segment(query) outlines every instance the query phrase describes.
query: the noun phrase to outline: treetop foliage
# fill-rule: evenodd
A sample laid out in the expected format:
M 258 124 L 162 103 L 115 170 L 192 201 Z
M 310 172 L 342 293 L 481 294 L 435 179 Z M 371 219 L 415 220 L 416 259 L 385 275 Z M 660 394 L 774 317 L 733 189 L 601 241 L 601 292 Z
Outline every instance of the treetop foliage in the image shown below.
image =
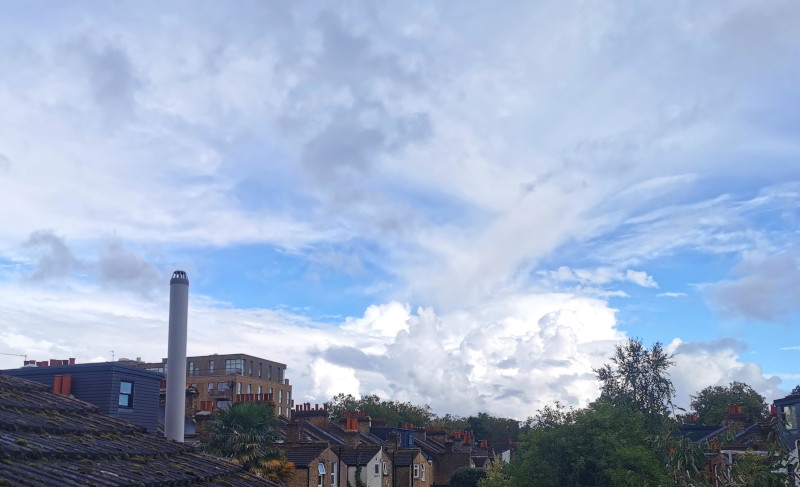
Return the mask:
M 484 412 L 480 412 L 475 416 L 463 417 L 447 414 L 443 416 L 436 416 L 428 405 L 420 406 L 405 402 L 389 400 L 382 400 L 378 395 L 367 395 L 357 398 L 352 395 L 338 394 L 332 398 L 328 405 L 329 409 L 329 418 L 335 421 L 341 417 L 342 412 L 349 411 L 363 411 L 373 418 L 385 418 L 389 427 L 399 427 L 404 424 L 412 424 L 418 427 L 435 426 L 440 426 L 449 431 L 468 430 L 472 432 L 474 437 L 479 440 L 487 440 L 492 444 L 496 442 L 516 441 L 525 424 L 513 419 L 492 416 Z
M 667 370 L 674 364 L 673 355 L 666 352 L 661 343 L 657 342 L 648 350 L 639 339 L 629 339 L 626 343 L 616 346 L 614 353 L 610 358 L 612 364 L 606 364 L 595 372 L 601 384 L 601 400 L 628 404 L 637 410 L 649 415 L 665 415 L 670 411 L 675 391 Z
M 752 387 L 745 383 L 734 381 L 725 387 L 719 386 L 710 386 L 705 388 L 692 397 L 691 406 L 693 410 L 697 412 L 699 422 L 708 425 L 720 425 L 725 417 L 729 405 L 737 405 L 742 407 L 742 412 L 747 415 L 753 420 L 761 419 L 767 416 L 767 404 L 765 398 L 755 391 Z
M 480 481 L 486 478 L 487 474 L 485 470 L 480 468 L 460 467 L 453 472 L 450 478 L 450 487 L 477 487 Z
M 219 409 L 214 412 L 211 420 L 203 424 L 199 437 L 201 449 L 210 454 L 231 459 L 235 463 L 241 464 L 247 471 L 278 481 L 286 481 L 294 471 L 294 465 L 287 461 L 282 451 L 277 445 L 280 436 L 274 404 L 268 403 L 245 402 L 236 404 L 226 409 Z

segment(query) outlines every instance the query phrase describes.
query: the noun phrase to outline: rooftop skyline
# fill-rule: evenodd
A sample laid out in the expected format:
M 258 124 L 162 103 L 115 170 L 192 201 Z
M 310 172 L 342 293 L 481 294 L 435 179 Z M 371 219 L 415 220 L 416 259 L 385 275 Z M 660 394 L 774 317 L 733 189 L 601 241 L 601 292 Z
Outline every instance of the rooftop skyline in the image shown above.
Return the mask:
M 735 0 L 721 4 L 548 1 L 503 4 L 415 2 L 198 2 L 81 4 L 32 1 L 0 4 L 0 196 L 0 352 L 26 354 L 32 359 L 76 357 L 80 363 L 126 357 L 155 362 L 166 356 L 169 276 L 180 268 L 190 276 L 188 355 L 245 353 L 287 364 L 297 403 L 321 403 L 336 393 L 369 394 L 432 406 L 437 413 L 471 414 L 480 411 L 523 419 L 553 401 L 582 406 L 599 394 L 592 370 L 607 361 L 615 344 L 629 337 L 665 344 L 677 357 L 672 373 L 680 405 L 705 386 L 744 380 L 772 401 L 799 384 L 800 271 L 797 246 L 800 194 L 799 37 L 800 3 Z M 23 358 L 0 354 L 0 369 L 20 366 Z

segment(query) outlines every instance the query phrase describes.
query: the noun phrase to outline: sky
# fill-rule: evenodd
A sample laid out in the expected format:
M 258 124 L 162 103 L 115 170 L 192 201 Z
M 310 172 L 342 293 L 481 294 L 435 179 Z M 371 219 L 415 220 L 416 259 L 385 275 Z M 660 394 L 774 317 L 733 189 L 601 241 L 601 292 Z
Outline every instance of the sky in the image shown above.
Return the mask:
M 210 1 L 29 2 L 0 3 L 0 353 L 0 368 L 14 368 L 27 359 L 74 358 L 83 363 L 125 357 L 157 362 L 166 356 L 169 278 L 175 268 L 187 271 L 190 283 L 188 354 L 247 353 L 287 364 L 296 402 L 321 403 L 340 392 L 430 405 L 437 414 L 491 414 L 524 419 L 555 400 L 582 408 L 599 395 L 594 372 L 626 338 L 662 343 L 676 358 L 670 373 L 681 408 L 703 387 L 744 380 L 772 402 L 800 383 L 800 211 L 800 4 L 794 0 L 695 2 L 546 0 L 532 2 Z

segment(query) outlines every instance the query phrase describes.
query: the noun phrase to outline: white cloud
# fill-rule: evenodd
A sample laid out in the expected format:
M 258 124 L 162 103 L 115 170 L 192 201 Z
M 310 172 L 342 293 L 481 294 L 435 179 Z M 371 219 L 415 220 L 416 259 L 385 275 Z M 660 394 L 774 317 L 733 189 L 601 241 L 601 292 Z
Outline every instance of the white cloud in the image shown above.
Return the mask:
M 608 267 L 603 267 L 592 269 L 572 269 L 566 266 L 560 266 L 556 271 L 539 271 L 538 274 L 557 282 L 578 282 L 582 284 L 599 285 L 604 285 L 616 282 L 630 282 L 642 287 L 651 288 L 657 288 L 658 284 L 652 276 L 643 271 L 638 271 L 630 269 L 623 271 Z
M 793 253 L 781 253 L 773 255 L 766 255 L 757 251 L 743 252 L 741 263 L 734 270 L 734 274 L 739 278 L 722 281 L 705 286 L 704 290 L 711 304 L 725 315 L 747 319 L 770 322 L 776 322 L 800 311 L 800 266 L 797 256 Z
M 676 298 L 683 297 L 687 296 L 687 294 L 682 292 L 663 292 L 665 293 L 660 293 L 656 295 L 659 297 L 665 297 Z
M 784 82 L 800 73 L 793 23 L 797 2 L 786 0 L 765 8 L 748 1 L 715 5 L 659 3 L 639 8 L 568 1 L 525 3 L 502 9 L 461 4 L 443 10 L 424 2 L 371 8 L 348 4 L 331 11 L 326 3 L 219 4 L 91 8 L 71 6 L 23 15 L 25 8 L 0 16 L 0 61 L 15 68 L 0 79 L 0 192 L 10 204 L 0 206 L 0 256 L 43 279 L 0 283 L 6 346 L 44 355 L 74 352 L 81 358 L 107 356 L 110 349 L 126 355 L 163 350 L 163 304 L 119 291 L 156 289 L 156 259 L 139 251 L 151 244 L 162 262 L 198 267 L 175 248 L 200 249 L 213 260 L 215 249 L 250 243 L 290 251 L 325 269 L 315 274 L 321 284 L 327 271 L 356 278 L 378 267 L 388 278 L 371 286 L 380 295 L 361 317 L 347 318 L 340 329 L 321 325 L 299 316 L 260 309 L 242 309 L 196 298 L 193 353 L 212 353 L 223 347 L 287 361 L 307 395 L 328 393 L 328 386 L 390 393 L 442 407 L 483 408 L 517 416 L 555 397 L 579 404 L 592 395 L 591 370 L 621 336 L 605 298 L 625 295 L 615 284 L 659 288 L 649 263 L 687 251 L 728 255 L 761 249 L 766 256 L 732 279 L 706 289 L 720 310 L 770 321 L 794 311 L 792 267 L 774 265 L 796 239 L 798 190 L 796 115 L 784 100 L 796 98 L 796 87 Z M 759 371 L 718 350 L 737 374 L 759 380 Z M 88 274 L 77 286 L 63 280 L 78 273 Z M 728 377 L 712 365 L 708 370 L 721 381 Z M 329 367 L 342 382 L 317 371 Z M 21 269 L 2 274 L 18 280 Z M 552 292 L 574 283 L 568 294 Z
M 746 347 L 742 344 L 729 339 L 711 342 L 685 342 L 676 337 L 667 345 L 666 350 L 676 354 L 675 359 L 676 365 L 672 368 L 670 373 L 677 392 L 676 404 L 688 410 L 692 395 L 709 386 L 726 385 L 733 381 L 740 381 L 748 384 L 765 397 L 768 402 L 785 396 L 787 392 L 780 387 L 781 379 L 775 375 L 767 375 L 757 363 L 741 361 L 740 352 Z

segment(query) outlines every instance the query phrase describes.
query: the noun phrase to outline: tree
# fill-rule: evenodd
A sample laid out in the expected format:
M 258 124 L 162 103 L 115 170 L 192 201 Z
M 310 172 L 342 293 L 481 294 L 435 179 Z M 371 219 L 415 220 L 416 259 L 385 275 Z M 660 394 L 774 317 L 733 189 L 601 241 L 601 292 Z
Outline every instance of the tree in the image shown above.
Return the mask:
M 540 411 L 531 430 L 524 435 L 517 457 L 509 466 L 511 485 L 515 487 L 569 487 L 610 485 L 626 487 L 631 486 L 656 485 L 670 481 L 663 466 L 663 459 L 651 441 L 647 427 L 647 415 L 629 405 L 616 404 L 606 401 L 597 401 L 587 408 L 579 410 L 568 410 L 558 405 Z
M 800 394 L 800 385 L 798 385 L 794 387 L 791 392 L 792 395 L 796 394 Z
M 486 478 L 487 474 L 485 470 L 480 468 L 460 467 L 453 472 L 450 478 L 450 487 L 477 487 L 479 482 L 481 480 Z
M 727 387 L 717 386 L 710 386 L 705 388 L 692 397 L 691 406 L 693 410 L 697 412 L 699 422 L 708 425 L 721 425 L 729 405 L 738 405 L 742 407 L 742 413 L 748 415 L 752 420 L 763 419 L 767 413 L 767 406 L 764 396 L 762 396 L 746 383 L 733 381 Z
M 405 423 L 420 426 L 426 426 L 434 416 L 433 412 L 428 405 L 420 406 L 409 403 L 389 400 L 382 400 L 378 395 L 366 395 L 358 399 L 349 394 L 345 395 L 340 393 L 332 398 L 329 404 L 330 417 L 334 420 L 338 419 L 344 411 L 363 411 L 373 418 L 385 418 L 388 426 L 399 426 Z
M 270 403 L 245 402 L 235 404 L 229 408 L 216 410 L 213 414 L 212 419 L 203 424 L 200 434 L 201 448 L 208 453 L 229 459 L 241 465 L 250 472 L 279 481 L 287 481 L 294 471 L 294 465 L 287 461 L 282 451 L 277 447 L 276 442 L 280 437 L 274 405 Z
M 664 415 L 669 412 L 675 392 L 673 385 L 668 376 L 668 368 L 674 364 L 673 355 L 666 352 L 660 342 L 656 342 L 651 349 L 647 349 L 639 339 L 629 339 L 626 343 L 615 347 L 615 352 L 610 359 L 612 363 L 595 370 L 598 379 L 601 383 L 601 399 L 617 403 L 625 403 L 648 415 Z
M 510 479 L 508 471 L 508 467 L 504 461 L 500 458 L 496 458 L 490 462 L 490 466 L 485 471 L 487 476 L 478 482 L 477 487 L 510 487 Z

